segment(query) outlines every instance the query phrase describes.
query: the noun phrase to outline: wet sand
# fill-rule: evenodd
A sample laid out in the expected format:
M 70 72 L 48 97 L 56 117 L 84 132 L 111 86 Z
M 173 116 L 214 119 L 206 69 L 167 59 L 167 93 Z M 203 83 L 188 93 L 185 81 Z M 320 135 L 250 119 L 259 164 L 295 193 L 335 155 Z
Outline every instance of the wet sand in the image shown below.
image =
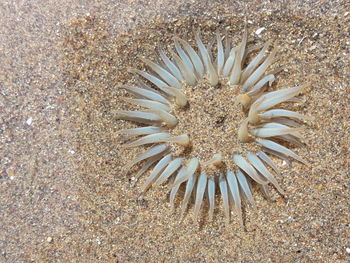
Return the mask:
M 15 1 L 1 4 L 0 65 L 0 165 L 0 262 L 348 262 L 350 258 L 349 202 L 350 198 L 349 181 L 350 79 L 349 75 L 350 5 L 345 1 L 305 1 L 285 2 L 251 1 L 247 3 L 223 1 L 179 1 L 175 4 L 170 1 L 103 1 L 99 5 L 92 1 L 52 1 Z M 181 223 L 178 211 L 174 214 L 169 209 L 167 186 L 154 188 L 140 197 L 140 187 L 147 176 L 136 177 L 123 171 L 122 167 L 142 149 L 122 149 L 122 137 L 115 132 L 134 125 L 116 119 L 116 110 L 129 108 L 120 98 L 127 93 L 119 88 L 136 80 L 127 68 L 145 68 L 139 57 L 144 56 L 155 60 L 157 48 L 172 48 L 174 32 L 193 43 L 192 27 L 200 27 L 205 44 L 214 37 L 216 30 L 227 30 L 237 44 L 241 39 L 245 16 L 248 20 L 249 40 L 250 44 L 260 44 L 269 39 L 277 40 L 280 48 L 275 66 L 285 68 L 277 77 L 275 88 L 290 87 L 307 83 L 308 87 L 298 106 L 300 112 L 316 117 L 304 130 L 307 147 L 294 150 L 311 163 L 310 168 L 293 161 L 290 165 L 277 161 L 283 175 L 276 178 L 288 194 L 285 200 L 272 190 L 274 202 L 266 200 L 258 189 L 253 190 L 257 208 L 256 213 L 249 207 L 244 210 L 244 230 L 234 214 L 226 227 L 221 203 L 218 199 L 213 222 L 209 222 L 204 209 L 199 222 L 194 222 L 191 207 Z M 254 32 L 265 27 L 259 36 Z

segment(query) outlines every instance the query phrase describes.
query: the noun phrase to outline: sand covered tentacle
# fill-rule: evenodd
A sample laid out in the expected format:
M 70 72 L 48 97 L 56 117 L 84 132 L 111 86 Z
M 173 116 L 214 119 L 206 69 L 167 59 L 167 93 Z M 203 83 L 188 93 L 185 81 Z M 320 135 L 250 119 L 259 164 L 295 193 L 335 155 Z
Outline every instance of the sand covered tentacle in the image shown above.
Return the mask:
M 197 185 L 196 198 L 195 202 L 194 215 L 194 219 L 197 220 L 199 213 L 201 205 L 203 201 L 204 194 L 206 189 L 208 176 L 204 173 L 203 173 L 201 174 L 200 174 Z
M 124 129 L 117 132 L 117 133 L 132 136 L 150 135 L 151 134 L 160 133 L 164 131 L 161 127 L 153 126 L 147 126 L 145 127 L 141 127 L 128 129 Z
M 252 165 L 244 158 L 241 155 L 237 154 L 233 154 L 233 159 L 236 165 L 250 177 L 256 182 L 259 184 L 267 184 L 268 182 L 265 178 L 258 174 L 258 173 Z
M 201 59 L 195 50 L 185 41 L 181 39 L 178 39 L 178 40 L 183 46 L 189 55 L 194 66 L 197 74 L 199 78 L 202 78 L 204 76 L 204 72 L 205 72 L 203 63 Z
M 157 115 L 152 113 L 139 111 L 132 111 L 119 110 L 117 113 L 116 118 L 126 120 L 142 123 L 149 124 L 156 124 L 161 122 L 161 118 Z
M 228 171 L 226 176 L 227 180 L 231 195 L 232 195 L 234 203 L 234 207 L 236 212 L 238 215 L 241 226 L 243 226 L 243 219 L 242 214 L 241 199 L 240 192 L 238 182 L 236 176 L 234 172 Z
M 166 151 L 168 149 L 168 145 L 166 144 L 161 144 L 153 147 L 152 147 L 145 152 L 139 155 L 126 165 L 124 168 L 126 171 L 130 169 L 131 167 L 137 163 L 142 161 L 151 157 L 159 154 Z
M 178 79 L 166 70 L 157 64 L 153 62 L 148 59 L 144 58 L 140 59 L 155 72 L 167 83 L 168 83 L 168 86 L 173 86 L 180 89 L 182 88 L 182 86 Z
M 186 184 L 186 188 L 184 196 L 181 207 L 181 216 L 183 216 L 187 208 L 190 197 L 191 197 L 192 191 L 196 182 L 197 178 L 197 176 L 191 176 L 187 182 Z
M 158 186 L 164 183 L 177 169 L 181 167 L 183 160 L 183 158 L 177 158 L 173 160 L 172 160 L 161 174 L 154 183 L 157 187 Z
M 251 134 L 254 136 L 262 138 L 272 137 L 276 137 L 276 136 L 292 134 L 300 130 L 299 128 L 292 128 L 289 127 L 285 128 L 266 128 L 250 129 L 249 132 Z
M 264 46 L 258 54 L 258 55 L 254 57 L 254 58 L 244 70 L 243 70 L 241 78 L 241 83 L 242 83 L 247 80 L 247 79 L 257 67 L 258 67 L 266 53 L 267 50 L 271 43 L 271 41 L 267 41 Z
M 225 78 L 227 78 L 229 75 L 231 71 L 235 61 L 237 48 L 232 48 L 224 64 L 224 66 L 222 72 L 222 76 Z
M 180 177 L 175 179 L 174 184 L 173 182 L 174 187 L 176 185 L 178 185 L 186 181 L 191 177 L 192 177 L 197 170 L 199 166 L 199 159 L 195 157 L 189 161 L 187 166 L 186 173 L 185 173 Z
M 284 194 L 284 192 L 280 186 L 277 181 L 269 171 L 263 163 L 254 153 L 250 152 L 247 155 L 247 157 L 250 162 L 258 172 L 262 175 L 271 183 L 272 183 L 281 194 Z
M 275 78 L 274 74 L 270 74 L 265 76 L 254 85 L 246 94 L 251 97 L 256 95 L 264 91 L 267 83 L 269 83 L 268 84 L 270 88 L 272 84 L 275 79 Z
M 172 74 L 174 76 L 181 82 L 185 80 L 184 79 L 183 76 L 182 76 L 180 71 L 176 65 L 167 57 L 164 51 L 165 50 L 160 49 L 159 52 L 160 55 L 165 65 L 169 70 Z
M 168 105 L 161 103 L 157 101 L 144 99 L 123 98 L 122 98 L 121 99 L 129 103 L 140 106 L 150 109 L 158 109 L 163 110 L 170 113 L 171 109 Z
M 277 52 L 277 48 L 275 47 L 262 64 L 249 76 L 242 86 L 242 89 L 244 92 L 249 90 L 261 77 L 265 72 L 267 68 L 271 65 L 275 56 Z
M 219 164 L 220 166 L 223 160 L 223 157 L 221 153 L 216 153 L 218 154 L 214 154 L 212 158 L 206 162 L 204 162 L 204 166 L 215 167 L 219 166 Z
M 190 66 L 187 65 L 176 53 L 172 51 L 171 53 L 179 68 L 183 77 L 188 85 L 192 86 L 196 84 L 197 82 L 197 78 L 194 71 L 191 70 Z
M 213 69 L 215 69 L 212 63 L 208 50 L 203 43 L 200 37 L 199 32 L 196 32 L 195 37 L 202 59 L 202 60 L 204 63 L 205 68 L 207 76 L 208 79 L 212 86 L 215 86 L 217 83 L 218 79 L 218 75 L 216 70 Z
M 175 102 L 179 107 L 183 107 L 187 105 L 188 101 L 186 97 L 181 90 L 178 89 L 173 87 L 168 86 L 163 88 L 165 90 L 173 96 L 175 97 Z
M 174 205 L 176 194 L 177 194 L 181 184 L 177 184 L 172 187 L 169 198 L 170 206 L 171 206 L 171 210 L 174 210 Z M 177 175 L 175 179 L 176 181 L 179 178 L 183 177 L 187 172 L 186 168 L 183 165 L 177 174 Z
M 207 181 L 208 186 L 207 187 L 208 191 L 209 207 L 209 221 L 212 221 L 215 207 L 215 179 L 213 176 L 209 176 L 208 179 L 208 183 Z
M 259 117 L 263 119 L 270 119 L 282 117 L 286 117 L 295 119 L 300 120 L 311 120 L 315 119 L 313 117 L 304 115 L 293 111 L 282 109 L 271 109 L 273 110 L 266 111 L 262 113 L 259 114 Z
M 184 63 L 187 67 L 188 68 L 193 72 L 195 72 L 195 68 L 190 58 L 182 48 L 180 45 L 177 37 L 175 37 L 174 40 L 175 48 L 179 56 Z
M 258 98 L 251 106 L 248 114 L 249 122 L 253 124 L 255 124 L 261 119 L 259 116 L 259 112 L 267 110 L 298 95 L 298 94 L 302 92 L 305 87 L 301 86 L 302 87 L 298 87 L 288 88 L 280 90 L 267 93 Z
M 289 156 L 293 158 L 306 165 L 309 165 L 308 162 L 303 159 L 289 149 L 273 141 L 264 139 L 256 139 L 257 142 L 266 148 L 282 154 L 283 155 Z
M 168 105 L 172 105 L 171 104 L 168 99 L 167 99 L 158 92 L 152 89 L 148 89 L 130 86 L 125 87 L 123 88 L 130 92 L 141 96 L 148 99 L 160 102 L 161 103 Z M 169 85 L 164 85 L 167 86 Z
M 178 123 L 178 119 L 173 115 L 162 109 L 156 108 L 152 108 L 147 111 L 154 114 L 155 114 L 160 117 L 161 121 L 165 123 L 166 125 L 167 126 L 171 128 L 176 126 Z
M 223 46 L 222 39 L 219 33 L 219 32 L 216 33 L 217 45 L 217 72 L 219 76 L 221 75 L 224 64 L 225 59 L 224 55 L 224 51 Z
M 258 106 L 257 107 L 257 111 L 262 111 L 271 108 L 276 105 L 286 101 L 296 96 L 303 91 L 305 87 L 302 86 L 298 87 L 288 88 L 276 91 L 270 92 L 260 97 L 255 103 L 256 103 L 260 102 Z
M 222 174 L 221 173 L 219 180 L 219 186 L 223 202 L 225 218 L 226 218 L 226 224 L 228 224 L 230 220 L 230 213 L 229 200 L 229 196 L 227 184 L 226 177 Z
M 168 86 L 170 85 L 159 78 L 145 71 L 143 71 L 136 69 L 129 69 L 129 72 L 140 75 L 141 76 L 147 80 L 152 83 L 161 90 L 163 86 L 164 87 Z
M 143 192 L 147 191 L 151 185 L 157 178 L 166 166 L 171 162 L 172 158 L 172 154 L 168 154 L 161 159 L 153 169 L 150 175 L 146 180 L 142 187 L 141 186 L 142 192 Z
M 236 173 L 237 178 L 240 186 L 240 188 L 244 194 L 245 197 L 255 210 L 256 210 L 256 206 L 255 203 L 251 190 L 250 186 L 245 175 L 239 170 Z

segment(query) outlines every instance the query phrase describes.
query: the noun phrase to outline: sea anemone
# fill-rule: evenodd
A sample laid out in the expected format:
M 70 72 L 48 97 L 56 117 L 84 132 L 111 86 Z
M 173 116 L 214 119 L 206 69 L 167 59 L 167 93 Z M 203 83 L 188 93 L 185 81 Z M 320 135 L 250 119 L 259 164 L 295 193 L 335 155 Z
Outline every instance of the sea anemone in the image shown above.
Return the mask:
M 143 162 L 137 174 L 138 177 L 151 169 L 150 174 L 142 186 L 142 192 L 146 191 L 152 186 L 158 186 L 167 182 L 171 185 L 170 196 L 170 205 L 174 209 L 177 192 L 184 192 L 180 210 L 183 215 L 187 209 L 191 196 L 194 195 L 194 216 L 197 220 L 204 198 L 208 200 L 209 219 L 213 219 L 216 191 L 221 193 L 225 217 L 229 223 L 231 211 L 236 211 L 242 225 L 242 203 L 246 201 L 255 208 L 252 190 L 254 184 L 259 186 L 264 194 L 268 196 L 268 185 L 271 184 L 283 197 L 284 193 L 273 174 L 280 174 L 270 155 L 286 160 L 293 159 L 307 165 L 306 161 L 290 149 L 293 145 L 304 146 L 301 130 L 302 122 L 311 118 L 293 111 L 293 105 L 301 100 L 295 97 L 304 91 L 304 86 L 268 91 L 274 81 L 277 70 L 267 72 L 275 57 L 278 48 L 269 41 L 263 45 L 247 48 L 248 36 L 246 27 L 242 40 L 236 47 L 231 47 L 231 41 L 227 34 L 223 37 L 217 32 L 215 40 L 206 47 L 203 43 L 199 31 L 195 32 L 195 41 L 198 47 L 198 52 L 187 42 L 175 36 L 174 41 L 176 52 L 170 50 L 170 56 L 163 50 L 159 50 L 159 58 L 157 63 L 145 58 L 141 59 L 150 70 L 146 71 L 135 69 L 129 70 L 137 76 L 137 85 L 123 87 L 135 97 L 122 100 L 137 106 L 135 111 L 118 110 L 118 118 L 138 123 L 139 127 L 119 131 L 130 140 L 124 147 L 150 147 L 137 156 L 124 167 L 128 172 L 133 165 Z

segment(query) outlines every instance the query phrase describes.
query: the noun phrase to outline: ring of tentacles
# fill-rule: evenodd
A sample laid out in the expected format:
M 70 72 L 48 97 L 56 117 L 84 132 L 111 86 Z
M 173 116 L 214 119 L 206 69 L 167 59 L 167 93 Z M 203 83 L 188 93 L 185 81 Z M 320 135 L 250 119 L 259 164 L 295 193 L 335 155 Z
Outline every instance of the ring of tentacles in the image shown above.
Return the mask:
M 148 172 L 150 174 L 143 184 L 142 191 L 146 191 L 152 186 L 158 186 L 167 182 L 170 186 L 170 202 L 172 209 L 178 199 L 182 215 L 187 210 L 192 196 L 194 200 L 194 215 L 197 219 L 204 200 L 208 201 L 209 220 L 213 218 L 216 196 L 221 196 L 225 217 L 229 223 L 231 212 L 236 212 L 242 225 L 242 204 L 246 203 L 255 208 L 252 190 L 253 185 L 258 185 L 267 197 L 269 183 L 283 196 L 284 192 L 273 175 L 280 173 L 271 156 L 283 159 L 295 159 L 304 164 L 308 163 L 289 148 L 303 145 L 303 139 L 299 129 L 303 121 L 311 118 L 289 109 L 299 101 L 297 97 L 305 87 L 295 87 L 273 90 L 269 90 L 275 78 L 276 71 L 268 71 L 275 58 L 277 48 L 269 41 L 259 46 L 247 47 L 247 30 L 245 29 L 242 40 L 237 46 L 233 47 L 229 37 L 216 34 L 216 39 L 206 46 L 202 42 L 199 30 L 195 34 L 195 41 L 198 47 L 198 52 L 187 42 L 174 36 L 175 52 L 170 50 L 170 56 L 163 50 L 159 50 L 159 58 L 157 63 L 145 58 L 141 59 L 150 70 L 146 71 L 130 69 L 138 78 L 137 85 L 123 87 L 134 96 L 122 99 L 136 107 L 133 111 L 118 110 L 118 118 L 131 121 L 141 126 L 123 130 L 119 132 L 129 140 L 124 147 L 144 147 L 144 151 L 125 166 L 128 171 L 136 164 L 142 163 L 137 173 L 137 177 Z M 176 198 L 181 192 L 182 198 Z

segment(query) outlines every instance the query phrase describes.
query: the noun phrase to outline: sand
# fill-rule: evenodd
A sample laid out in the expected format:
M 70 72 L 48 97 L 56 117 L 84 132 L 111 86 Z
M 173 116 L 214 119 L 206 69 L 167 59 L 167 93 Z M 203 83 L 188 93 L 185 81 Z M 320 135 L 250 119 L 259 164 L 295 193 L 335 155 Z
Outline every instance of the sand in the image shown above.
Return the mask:
M 0 132 L 0 262 L 349 262 L 350 258 L 349 122 L 349 81 L 350 6 L 348 1 L 213 1 L 102 1 L 29 1 L 6 1 L 1 4 L 0 33 Z M 201 215 L 199 222 L 193 221 L 193 206 L 181 221 L 177 209 L 174 214 L 169 210 L 168 187 L 153 188 L 140 197 L 140 187 L 147 175 L 136 178 L 135 173 L 127 174 L 121 168 L 142 149 L 125 150 L 121 146 L 124 139 L 115 132 L 134 125 L 116 119 L 116 111 L 129 108 L 120 98 L 127 93 L 119 88 L 136 80 L 127 68 L 144 68 L 138 57 L 156 58 L 155 52 L 159 47 L 170 48 L 175 30 L 180 37 L 193 43 L 192 27 L 199 27 L 206 42 L 214 37 L 216 30 L 228 30 L 236 43 L 240 42 L 245 16 L 248 20 L 250 44 L 260 44 L 269 39 L 277 40 L 280 48 L 275 66 L 285 68 L 277 77 L 276 88 L 307 84 L 307 89 L 298 105 L 300 112 L 316 117 L 304 130 L 307 147 L 295 149 L 297 153 L 312 164 L 308 167 L 296 162 L 289 163 L 277 162 L 283 173 L 276 178 L 288 194 L 284 200 L 272 188 L 273 202 L 266 200 L 258 189 L 254 190 L 257 212 L 248 207 L 244 209 L 244 229 L 234 214 L 226 227 L 222 206 L 218 200 L 213 222 L 209 222 L 205 210 Z

